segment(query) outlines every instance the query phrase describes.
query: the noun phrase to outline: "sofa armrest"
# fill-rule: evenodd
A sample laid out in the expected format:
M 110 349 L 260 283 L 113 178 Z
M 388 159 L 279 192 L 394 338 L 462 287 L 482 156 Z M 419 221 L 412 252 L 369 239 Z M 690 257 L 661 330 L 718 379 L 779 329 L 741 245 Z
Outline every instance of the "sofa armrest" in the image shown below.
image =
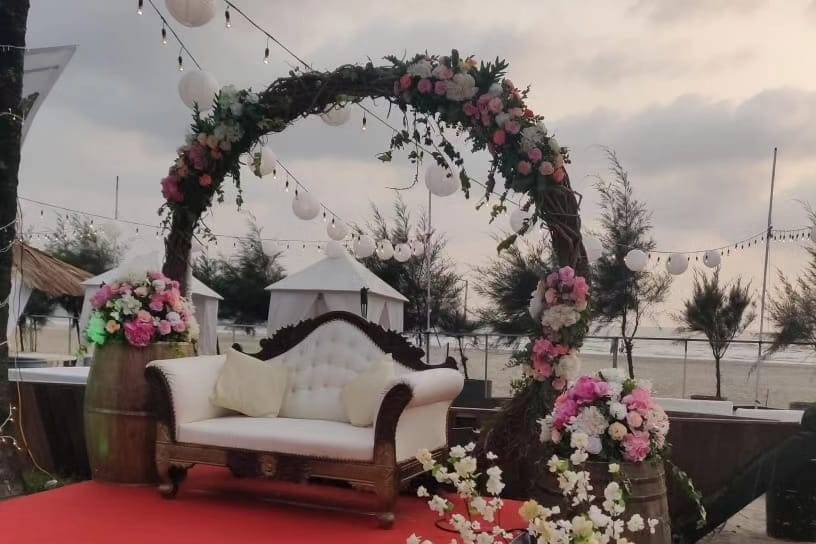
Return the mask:
M 153 389 L 160 418 L 174 433 L 179 425 L 227 415 L 229 411 L 214 405 L 210 401 L 220 371 L 225 361 L 225 356 L 202 356 L 153 361 L 146 367 L 146 376 Z

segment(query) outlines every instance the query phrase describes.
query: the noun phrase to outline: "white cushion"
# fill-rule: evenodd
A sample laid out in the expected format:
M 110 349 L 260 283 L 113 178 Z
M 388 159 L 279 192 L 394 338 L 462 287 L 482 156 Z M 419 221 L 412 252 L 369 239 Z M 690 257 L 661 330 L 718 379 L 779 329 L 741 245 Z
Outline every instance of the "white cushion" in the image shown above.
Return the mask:
M 389 386 L 394 374 L 393 362 L 389 359 L 375 364 L 365 372 L 361 373 L 353 380 L 344 386 L 342 393 L 342 398 L 348 419 L 353 426 L 367 426 L 372 425 L 387 386 Z
M 655 400 L 665 411 L 714 415 L 725 415 L 729 416 L 733 415 L 734 407 L 731 401 L 704 400 L 688 399 L 666 398 L 656 398 Z
M 212 401 L 215 405 L 255 417 L 277 417 L 286 391 L 288 369 L 275 361 L 263 361 L 231 348 L 227 353 L 225 362 L 220 373 L 214 389 Z
M 347 460 L 369 461 L 373 459 L 374 435 L 373 427 L 355 427 L 348 423 L 320 420 L 279 418 L 255 418 L 243 416 L 230 416 L 190 423 L 186 423 L 179 426 L 177 438 L 180 442 L 221 447 Z
M 289 368 L 289 375 L 287 391 L 279 417 L 307 419 L 321 419 L 343 422 L 349 422 L 342 400 L 343 387 L 378 362 L 388 357 L 368 336 L 352 324 L 342 321 L 331 321 L 319 327 L 302 341 L 275 359 Z
M 757 419 L 772 420 L 783 422 L 801 423 L 804 414 L 804 410 L 749 409 L 737 409 L 735 415 L 741 417 Z

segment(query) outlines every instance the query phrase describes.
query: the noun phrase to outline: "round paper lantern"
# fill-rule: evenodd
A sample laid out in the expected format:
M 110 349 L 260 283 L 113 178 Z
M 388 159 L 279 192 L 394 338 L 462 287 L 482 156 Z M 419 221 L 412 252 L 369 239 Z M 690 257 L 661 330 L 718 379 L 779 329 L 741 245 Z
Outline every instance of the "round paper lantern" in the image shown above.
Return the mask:
M 196 102 L 201 111 L 211 110 L 215 95 L 219 89 L 219 84 L 213 75 L 208 72 L 200 70 L 191 70 L 185 72 L 181 78 L 178 85 L 178 92 L 184 104 L 192 110 Z
M 338 241 L 342 241 L 347 236 L 348 232 L 348 228 L 343 222 L 339 221 L 332 220 L 327 226 L 327 235 L 333 240 Z
M 165 4 L 169 12 L 178 22 L 187 27 L 196 27 L 204 25 L 214 18 L 216 12 L 215 7 L 215 0 L 166 0 Z
M 394 248 L 391 242 L 387 240 L 382 240 L 378 245 L 376 252 L 377 255 L 380 260 L 386 261 L 390 259 L 394 256 Z
M 587 254 L 587 259 L 589 263 L 593 263 L 599 259 L 602 253 L 603 248 L 599 240 L 593 236 L 582 236 L 583 243 Z
M 425 179 L 426 186 L 433 195 L 445 197 L 455 194 L 460 186 L 458 173 L 435 163 L 428 166 L 426 170 Z
M 703 261 L 706 266 L 710 268 L 715 268 L 720 265 L 721 261 L 721 255 L 719 251 L 715 250 L 709 250 L 704 253 Z
M 412 250 L 413 256 L 418 257 L 420 257 L 424 254 L 425 250 L 425 244 L 419 241 L 415 241 L 412 246 Z
M 681 275 L 687 270 L 688 266 L 688 259 L 685 254 L 677 253 L 672 253 L 666 262 L 666 268 L 669 273 L 673 275 Z
M 395 247 L 394 252 L 394 257 L 396 261 L 401 262 L 405 262 L 409 260 L 412 254 L 412 251 L 409 245 L 405 243 L 400 243 Z
M 511 228 L 513 232 L 518 233 L 524 228 L 525 224 L 529 224 L 529 221 L 533 214 L 529 211 L 526 211 L 520 208 L 518 208 L 513 210 L 510 214 L 509 220 Z
M 344 124 L 350 119 L 350 110 L 346 107 L 335 105 L 325 112 L 319 115 L 323 122 L 331 126 L 339 126 Z
M 341 244 L 334 240 L 331 240 L 327 242 L 325 250 L 326 253 L 329 258 L 338 258 L 342 257 L 345 253 L 345 248 Z
M 310 193 L 304 191 L 296 194 L 292 204 L 293 211 L 297 217 L 303 220 L 311 220 L 317 217 L 320 212 L 320 205 L 318 202 Z
M 354 244 L 354 252 L 357 257 L 362 259 L 370 257 L 374 253 L 375 249 L 375 244 L 374 239 L 367 235 L 361 235 Z
M 639 272 L 644 271 L 648 263 L 648 257 L 646 253 L 639 249 L 631 249 L 624 258 L 624 262 L 628 269 L 634 272 Z
M 274 173 L 277 167 L 277 157 L 270 147 L 266 146 L 262 146 L 258 152 L 260 155 L 260 159 L 258 167 L 258 173 L 261 177 Z
M 280 249 L 277 243 L 273 240 L 262 240 L 261 243 L 263 252 L 267 255 L 274 255 L 280 252 Z

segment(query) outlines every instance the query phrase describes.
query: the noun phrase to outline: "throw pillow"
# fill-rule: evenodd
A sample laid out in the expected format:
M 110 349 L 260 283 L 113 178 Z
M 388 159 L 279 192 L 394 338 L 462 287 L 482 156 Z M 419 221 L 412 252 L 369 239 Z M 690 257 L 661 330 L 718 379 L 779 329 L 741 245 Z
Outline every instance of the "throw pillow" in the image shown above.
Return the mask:
M 355 426 L 364 427 L 372 425 L 384 390 L 394 375 L 393 361 L 389 359 L 373 365 L 367 370 L 358 375 L 355 379 L 344 386 L 342 393 L 342 398 L 346 413 L 351 424 Z
M 213 404 L 254 417 L 277 417 L 285 395 L 289 370 L 284 365 L 269 361 L 262 361 L 231 348 L 227 353 L 225 362 L 217 380 L 212 400 Z

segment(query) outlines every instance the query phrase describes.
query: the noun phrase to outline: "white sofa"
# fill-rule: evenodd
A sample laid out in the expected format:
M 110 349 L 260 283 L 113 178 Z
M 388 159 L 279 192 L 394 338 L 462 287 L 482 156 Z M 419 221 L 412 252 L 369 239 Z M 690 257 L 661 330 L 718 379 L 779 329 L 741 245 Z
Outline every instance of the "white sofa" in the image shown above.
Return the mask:
M 711 415 L 732 416 L 734 411 L 734 404 L 730 401 L 708 400 L 698 399 L 664 398 L 656 398 L 655 401 L 665 410 L 670 412 L 702 414 Z
M 228 466 L 237 474 L 307 482 L 315 478 L 345 480 L 360 488 L 373 490 L 377 498 L 376 515 L 384 527 L 393 523 L 393 506 L 399 486 L 423 471 L 414 458 L 419 448 L 428 448 L 439 458 L 447 448 L 448 409 L 463 387 L 463 375 L 448 365 L 430 367 L 421 362 L 423 351 L 410 345 L 403 337 L 346 312 L 333 312 L 281 330 L 273 338 L 262 341 L 262 351 L 254 356 L 264 360 L 274 357 L 290 368 L 286 392 L 278 418 L 250 418 L 213 405 L 210 400 L 220 370 L 225 360 L 225 356 L 204 356 L 151 362 L 146 372 L 154 388 L 159 409 L 156 457 L 163 495 L 174 496 L 187 468 L 196 462 Z M 340 394 L 344 385 L 390 355 L 394 360 L 395 377 L 382 394 L 374 426 L 357 428 L 349 423 Z

